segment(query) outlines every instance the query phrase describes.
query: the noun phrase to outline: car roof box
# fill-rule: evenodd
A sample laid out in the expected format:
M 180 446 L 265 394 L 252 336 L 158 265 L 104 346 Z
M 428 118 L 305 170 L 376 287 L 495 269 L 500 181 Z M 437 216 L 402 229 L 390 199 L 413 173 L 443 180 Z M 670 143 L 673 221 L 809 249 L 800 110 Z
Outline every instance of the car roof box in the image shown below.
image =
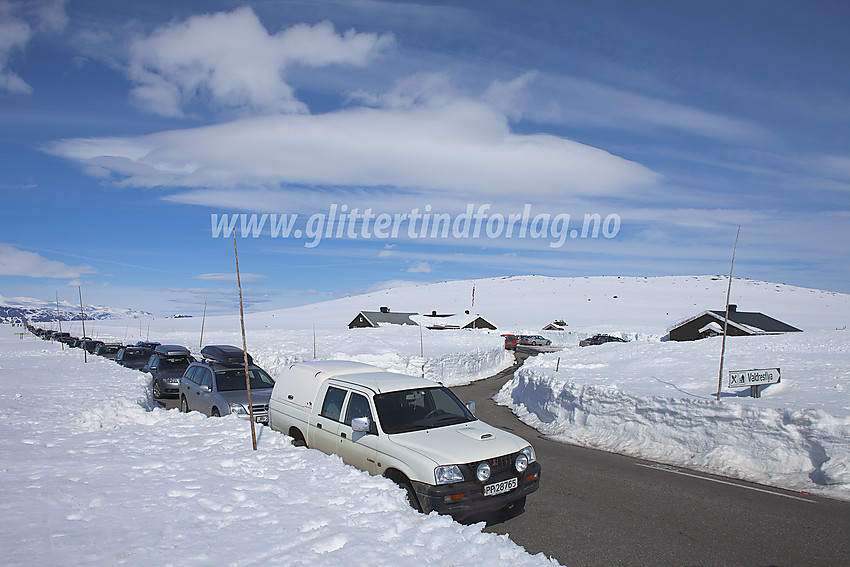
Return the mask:
M 243 350 L 234 346 L 226 345 L 207 345 L 201 350 L 201 354 L 204 358 L 226 364 L 244 364 Z M 248 365 L 253 364 L 253 360 L 250 354 L 247 355 Z
M 169 356 L 189 356 L 190 352 L 187 348 L 179 345 L 157 345 L 154 351 L 158 354 Z

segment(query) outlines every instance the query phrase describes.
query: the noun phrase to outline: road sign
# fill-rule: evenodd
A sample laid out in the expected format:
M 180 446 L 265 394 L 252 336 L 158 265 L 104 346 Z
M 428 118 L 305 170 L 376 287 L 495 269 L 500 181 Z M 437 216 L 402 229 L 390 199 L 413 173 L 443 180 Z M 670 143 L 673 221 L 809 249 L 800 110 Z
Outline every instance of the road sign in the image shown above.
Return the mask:
M 760 369 L 732 371 L 729 372 L 729 383 L 728 387 L 732 388 L 764 385 L 778 383 L 780 382 L 780 368 L 771 368 L 769 369 Z

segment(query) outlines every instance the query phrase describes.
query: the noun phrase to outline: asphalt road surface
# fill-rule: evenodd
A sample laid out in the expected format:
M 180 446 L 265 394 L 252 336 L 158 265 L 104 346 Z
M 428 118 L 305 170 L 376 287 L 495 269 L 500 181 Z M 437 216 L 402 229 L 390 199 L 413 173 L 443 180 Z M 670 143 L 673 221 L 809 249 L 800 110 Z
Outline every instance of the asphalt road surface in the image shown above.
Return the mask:
M 524 513 L 504 521 L 495 514 L 468 520 L 488 522 L 485 531 L 505 534 L 532 554 L 541 552 L 568 567 L 628 565 L 633 566 L 820 566 L 850 567 L 850 502 L 836 501 L 654 463 L 557 442 L 541 437 L 537 431 L 521 423 L 508 409 L 494 404 L 491 398 L 513 374 L 513 368 L 494 377 L 452 390 L 464 401 L 476 401 L 476 415 L 485 422 L 516 433 L 533 443 L 542 468 L 541 489 L 529 496 Z

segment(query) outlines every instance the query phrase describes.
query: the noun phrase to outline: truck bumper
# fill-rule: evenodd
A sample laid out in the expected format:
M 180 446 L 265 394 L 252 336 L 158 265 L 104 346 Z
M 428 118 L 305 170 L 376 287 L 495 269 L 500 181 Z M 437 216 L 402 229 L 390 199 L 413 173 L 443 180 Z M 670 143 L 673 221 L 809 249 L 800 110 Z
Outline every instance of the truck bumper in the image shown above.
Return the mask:
M 533 462 L 522 474 L 514 473 L 518 478 L 518 484 L 516 488 L 508 492 L 493 496 L 484 496 L 484 485 L 478 482 L 470 481 L 435 486 L 415 481 L 411 483 L 424 513 L 435 511 L 441 514 L 447 514 L 459 519 L 483 512 L 501 509 L 522 498 L 534 492 L 539 488 L 541 468 L 539 462 Z M 488 483 L 495 482 L 506 479 L 491 479 Z

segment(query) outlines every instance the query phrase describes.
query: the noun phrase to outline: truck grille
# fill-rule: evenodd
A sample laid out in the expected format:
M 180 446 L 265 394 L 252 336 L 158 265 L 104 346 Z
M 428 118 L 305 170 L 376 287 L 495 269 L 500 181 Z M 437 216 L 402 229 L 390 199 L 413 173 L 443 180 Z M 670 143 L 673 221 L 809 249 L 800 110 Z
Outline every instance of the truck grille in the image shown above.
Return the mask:
M 467 478 L 476 478 L 476 469 L 481 462 L 487 462 L 491 469 L 491 478 L 502 473 L 514 471 L 514 465 L 516 453 L 496 457 L 463 465 L 467 470 L 469 474 Z

